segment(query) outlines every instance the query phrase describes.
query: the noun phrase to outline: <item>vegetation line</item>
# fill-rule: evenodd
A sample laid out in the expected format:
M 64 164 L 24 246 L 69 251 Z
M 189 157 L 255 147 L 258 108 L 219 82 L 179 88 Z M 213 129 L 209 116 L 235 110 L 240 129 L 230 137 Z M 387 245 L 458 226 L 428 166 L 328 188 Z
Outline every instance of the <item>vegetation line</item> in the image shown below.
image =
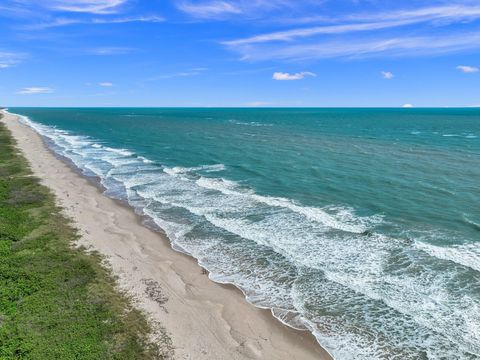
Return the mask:
M 56 206 L 53 194 L 33 176 L 26 160 L 19 154 L 12 137 L 4 124 L 0 122 L 0 359 L 165 359 L 171 352 L 171 343 L 165 335 L 161 344 L 149 342 L 151 330 L 143 314 L 132 307 L 127 296 L 118 292 L 115 287 L 115 280 L 111 273 L 101 265 L 101 258 L 97 253 L 87 254 L 81 249 L 72 248 L 72 243 L 79 237 L 69 220 L 62 215 L 60 208 Z

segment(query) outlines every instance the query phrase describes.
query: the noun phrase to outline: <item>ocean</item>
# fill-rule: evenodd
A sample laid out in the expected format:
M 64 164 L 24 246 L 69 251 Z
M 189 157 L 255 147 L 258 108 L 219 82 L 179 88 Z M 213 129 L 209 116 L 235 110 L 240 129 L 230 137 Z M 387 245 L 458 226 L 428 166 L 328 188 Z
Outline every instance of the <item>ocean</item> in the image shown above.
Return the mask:
M 146 224 L 164 229 L 174 249 L 190 254 L 207 270 L 212 281 L 237 285 L 254 306 L 271 309 L 274 316 L 290 326 L 311 331 L 322 346 L 338 359 L 480 359 L 480 109 L 350 109 L 282 108 L 274 109 L 166 108 L 9 108 L 10 112 L 23 115 L 23 121 L 43 135 L 52 150 L 74 163 L 85 176 L 99 179 L 106 195 L 126 202 L 147 219 Z

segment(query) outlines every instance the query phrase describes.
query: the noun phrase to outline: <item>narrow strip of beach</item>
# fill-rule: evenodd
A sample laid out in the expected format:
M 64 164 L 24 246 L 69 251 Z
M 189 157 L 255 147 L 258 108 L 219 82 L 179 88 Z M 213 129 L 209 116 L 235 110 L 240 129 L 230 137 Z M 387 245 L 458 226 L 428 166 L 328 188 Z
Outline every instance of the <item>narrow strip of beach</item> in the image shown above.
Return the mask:
M 18 121 L 17 116 L 4 112 L 4 122 L 17 142 L 17 146 L 30 163 L 33 173 L 41 179 L 43 184 L 52 190 L 66 215 L 72 219 L 81 236 L 78 244 L 102 254 L 118 280 L 118 286 L 134 299 L 137 307 L 146 312 L 153 325 L 162 326 L 172 338 L 176 359 L 317 359 L 331 359 L 328 353 L 321 348 L 311 334 L 295 330 L 281 324 L 269 311 L 256 308 L 247 302 L 241 292 L 232 286 L 218 284 L 209 280 L 193 258 L 173 250 L 166 236 L 142 226 L 140 219 L 132 210 L 103 195 L 99 189 L 57 157 L 47 148 L 42 139 L 34 130 Z

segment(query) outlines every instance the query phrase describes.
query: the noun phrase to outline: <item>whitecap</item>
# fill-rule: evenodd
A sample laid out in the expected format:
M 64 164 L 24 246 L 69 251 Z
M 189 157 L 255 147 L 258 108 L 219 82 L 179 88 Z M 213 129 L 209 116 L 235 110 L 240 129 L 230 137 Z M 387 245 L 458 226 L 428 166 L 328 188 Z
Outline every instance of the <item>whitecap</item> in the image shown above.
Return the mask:
M 331 208 L 337 211 L 337 217 L 320 208 L 304 206 L 297 204 L 293 201 L 285 198 L 264 196 L 256 194 L 251 190 L 243 189 L 236 182 L 224 179 L 216 179 L 201 177 L 195 183 L 202 187 L 218 191 L 224 194 L 243 197 L 248 195 L 250 200 L 275 207 L 286 208 L 296 213 L 302 214 L 309 219 L 338 230 L 361 234 L 368 230 L 368 226 L 381 222 L 381 217 L 377 217 L 363 218 L 354 216 L 350 210 L 345 208 Z
M 274 125 L 270 123 L 256 122 L 254 121 L 250 122 L 246 122 L 233 119 L 232 118 L 229 122 L 236 125 L 250 126 L 257 127 L 270 127 Z
M 174 167 L 164 167 L 164 172 L 170 175 L 175 176 L 184 174 L 191 173 L 198 171 L 211 172 L 215 172 L 224 171 L 225 169 L 225 165 L 223 164 L 214 164 L 212 165 L 202 165 L 194 167 L 182 167 L 178 166 Z
M 460 265 L 465 266 L 480 272 L 480 244 L 470 244 L 446 246 L 439 246 L 418 241 L 414 243 L 416 248 L 426 252 L 431 256 L 444 260 L 451 261 Z

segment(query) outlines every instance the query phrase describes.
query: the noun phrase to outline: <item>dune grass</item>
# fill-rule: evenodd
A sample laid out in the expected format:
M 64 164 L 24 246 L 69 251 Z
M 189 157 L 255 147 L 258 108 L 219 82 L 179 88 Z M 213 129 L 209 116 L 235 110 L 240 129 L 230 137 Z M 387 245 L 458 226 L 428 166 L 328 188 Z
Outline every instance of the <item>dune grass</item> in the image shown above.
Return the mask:
M 25 159 L 18 153 L 11 135 L 4 124 L 0 123 L 0 359 L 140 359 L 169 358 L 172 351 L 168 337 L 164 336 L 161 344 L 148 341 L 151 330 L 143 314 L 132 308 L 128 298 L 116 290 L 114 278 L 101 264 L 101 257 L 95 254 L 87 254 L 70 246 L 77 238 L 77 233 L 55 204 L 53 194 L 33 176 Z

